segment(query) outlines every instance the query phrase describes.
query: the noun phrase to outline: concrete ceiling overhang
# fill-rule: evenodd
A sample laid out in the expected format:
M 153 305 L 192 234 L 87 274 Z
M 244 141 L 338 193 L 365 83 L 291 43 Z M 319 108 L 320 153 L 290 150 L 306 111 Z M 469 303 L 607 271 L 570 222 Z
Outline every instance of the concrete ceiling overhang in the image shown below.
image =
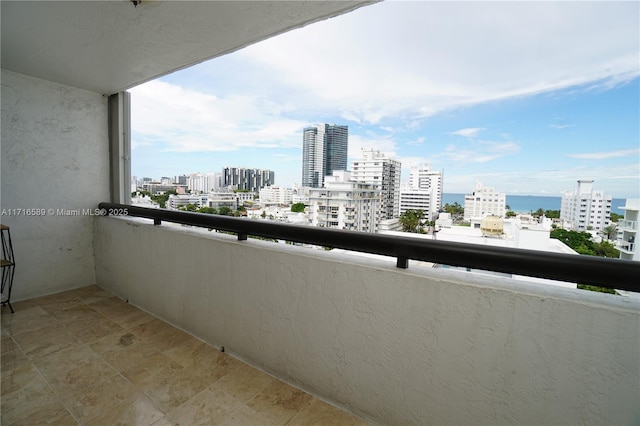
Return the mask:
M 112 94 L 200 62 L 225 54 L 270 37 L 307 24 L 345 13 L 376 1 L 160 1 L 142 0 L 136 7 L 131 0 L 90 1 L 13 1 L 1 0 L 1 68 L 66 85 L 104 94 Z

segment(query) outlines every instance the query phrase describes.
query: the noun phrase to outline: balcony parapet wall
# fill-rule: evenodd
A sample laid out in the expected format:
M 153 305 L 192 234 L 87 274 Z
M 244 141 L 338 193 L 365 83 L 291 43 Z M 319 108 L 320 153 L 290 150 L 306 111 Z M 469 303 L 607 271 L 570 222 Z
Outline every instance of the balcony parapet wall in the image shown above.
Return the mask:
M 394 259 L 367 258 L 256 240 L 238 241 L 234 236 L 168 224 L 154 226 L 149 220 L 119 217 L 96 217 L 94 242 L 97 284 L 157 316 L 285 380 L 372 421 L 385 424 L 605 423 L 631 424 L 640 420 L 640 302 L 631 298 L 542 285 L 457 271 L 415 267 L 398 269 Z

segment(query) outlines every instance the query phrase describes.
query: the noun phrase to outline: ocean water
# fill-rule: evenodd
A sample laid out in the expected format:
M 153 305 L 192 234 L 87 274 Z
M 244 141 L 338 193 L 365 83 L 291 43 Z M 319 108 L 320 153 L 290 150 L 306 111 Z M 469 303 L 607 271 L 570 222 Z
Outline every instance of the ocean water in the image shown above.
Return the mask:
M 543 210 L 560 210 L 561 202 L 561 197 L 531 196 L 507 195 L 506 200 L 507 205 L 515 212 L 535 212 L 540 208 Z M 452 204 L 456 202 L 464 207 L 464 198 L 465 194 L 443 193 L 442 205 L 447 204 Z M 625 206 L 626 199 L 612 199 L 612 213 L 624 215 L 624 211 L 619 208 Z

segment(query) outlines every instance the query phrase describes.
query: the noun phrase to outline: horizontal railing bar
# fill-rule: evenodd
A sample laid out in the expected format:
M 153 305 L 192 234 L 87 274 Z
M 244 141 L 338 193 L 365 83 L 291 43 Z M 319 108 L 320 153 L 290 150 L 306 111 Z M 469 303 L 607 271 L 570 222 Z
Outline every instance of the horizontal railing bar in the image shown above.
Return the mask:
M 400 236 L 321 228 L 245 219 L 227 216 L 153 208 L 102 202 L 98 207 L 107 211 L 127 212 L 128 216 L 138 217 L 170 222 L 231 232 L 243 235 L 252 235 L 361 252 L 396 257 L 398 267 L 406 267 L 408 259 L 461 267 L 506 273 L 640 292 L 640 262 L 591 256 L 551 253 L 542 251 L 489 246 Z

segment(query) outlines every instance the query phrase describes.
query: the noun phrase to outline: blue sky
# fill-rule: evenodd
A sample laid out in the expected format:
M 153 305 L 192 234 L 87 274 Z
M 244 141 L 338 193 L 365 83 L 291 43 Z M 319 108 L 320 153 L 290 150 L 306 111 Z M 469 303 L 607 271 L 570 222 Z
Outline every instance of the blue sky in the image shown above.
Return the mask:
M 444 172 L 444 193 L 471 193 L 477 181 L 509 194 L 560 196 L 564 191 L 575 189 L 577 179 L 594 179 L 594 189 L 604 190 L 615 198 L 640 198 L 640 2 L 481 2 L 389 1 L 361 8 L 351 13 L 297 29 L 132 89 L 132 175 L 154 177 L 201 172 L 219 172 L 226 166 L 272 169 L 279 185 L 290 186 L 301 181 L 302 128 L 322 122 L 349 125 L 349 162 L 357 159 L 362 148 L 375 148 L 402 162 L 404 182 L 411 166 L 424 163 Z

